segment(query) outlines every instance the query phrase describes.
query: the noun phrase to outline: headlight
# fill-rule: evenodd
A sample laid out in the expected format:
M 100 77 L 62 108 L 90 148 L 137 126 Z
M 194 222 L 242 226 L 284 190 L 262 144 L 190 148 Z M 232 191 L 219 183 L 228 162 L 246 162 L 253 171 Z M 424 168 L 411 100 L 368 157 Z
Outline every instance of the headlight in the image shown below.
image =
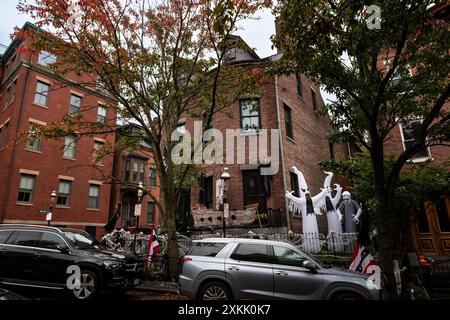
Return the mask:
M 117 269 L 121 267 L 121 263 L 117 261 L 104 261 L 103 264 L 104 265 L 106 269 Z

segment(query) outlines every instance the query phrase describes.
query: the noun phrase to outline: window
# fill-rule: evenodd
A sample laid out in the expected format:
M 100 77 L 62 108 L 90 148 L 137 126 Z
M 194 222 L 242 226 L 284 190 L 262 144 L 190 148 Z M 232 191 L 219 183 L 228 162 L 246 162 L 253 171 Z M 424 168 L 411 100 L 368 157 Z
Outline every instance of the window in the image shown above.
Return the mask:
M 131 165 L 130 160 L 126 160 L 125 167 L 125 179 L 123 180 L 127 181 L 130 181 L 130 169 Z
M 313 110 L 316 111 L 318 110 L 317 100 L 316 93 L 312 88 L 311 90 L 312 102 L 313 106 Z
M 23 203 L 32 203 L 33 199 L 33 193 L 35 182 L 36 177 L 34 175 L 22 174 L 21 176 L 17 201 Z
M 11 236 L 12 232 L 11 230 L 7 230 L 3 231 L 0 231 L 0 244 L 5 244 L 9 238 Z
M 298 96 L 303 97 L 302 87 L 301 76 L 298 72 L 296 75 L 296 82 L 297 92 Z
M 97 122 L 106 122 L 107 118 L 107 108 L 105 106 L 99 105 L 98 107 Z
M 259 99 L 240 99 L 241 113 L 241 128 L 245 131 L 259 131 L 260 127 L 259 103 Z
M 133 176 L 132 180 L 136 182 L 137 181 L 138 181 L 139 165 L 138 161 L 134 160 L 136 161 L 133 161 Z
M 8 239 L 7 244 L 11 244 L 19 246 L 38 247 L 39 245 L 40 240 L 42 236 L 42 232 L 30 231 L 15 231 L 13 235 Z
M 63 156 L 67 158 L 71 158 L 74 159 L 76 155 L 76 137 L 74 136 L 67 136 L 66 138 L 65 136 L 64 151 Z
M 99 207 L 99 196 L 100 186 L 98 185 L 89 184 L 89 193 L 88 204 L 88 208 L 94 209 L 98 209 Z
M 49 52 L 43 51 L 39 53 L 38 64 L 40 64 L 44 66 L 48 66 L 48 65 L 56 63 L 57 59 L 57 57 Z
M 71 94 L 69 110 L 69 114 L 76 114 L 80 112 L 81 105 L 82 101 L 82 98 L 76 95 L 72 94 Z
M 15 94 L 17 84 L 17 80 L 16 78 L 7 89 L 5 104 L 4 108 L 5 108 L 14 102 Z
M 57 200 L 57 205 L 63 206 L 67 206 L 67 208 L 70 204 L 70 198 L 72 183 L 73 182 L 69 181 L 60 180 L 59 184 Z
M 445 195 L 435 199 L 434 204 L 435 204 L 436 212 L 438 218 L 439 226 L 441 232 L 450 232 L 450 198 L 447 196 L 449 195 Z
M 100 141 L 94 141 L 94 159 L 95 163 L 100 164 L 102 163 L 102 157 L 103 159 L 102 152 L 102 151 L 104 147 L 105 143 Z
M 10 122 L 6 123 L 5 124 L 0 130 L 0 149 L 3 149 L 5 147 L 7 138 L 9 123 Z
M 226 243 L 206 242 L 199 242 L 195 243 L 187 254 L 187 255 L 192 256 L 200 256 L 215 257 L 226 245 Z
M 331 142 L 329 142 L 329 148 L 330 156 L 330 160 L 334 161 L 335 159 L 334 144 Z
M 415 120 L 406 124 L 402 124 L 400 125 L 404 147 L 405 150 L 413 146 L 415 139 L 415 132 L 419 127 L 421 124 L 421 120 Z M 411 159 L 424 158 L 429 158 L 430 156 L 427 148 L 424 143 L 421 148 L 415 155 L 411 157 Z
M 156 175 L 156 169 L 154 168 L 150 168 L 149 171 L 149 183 L 148 181 L 149 187 L 156 187 L 157 178 Z
M 42 238 L 39 242 L 39 247 L 48 249 L 52 249 L 54 250 L 58 249 L 58 246 L 66 246 L 66 244 L 62 238 L 58 235 L 54 233 L 48 232 L 43 232 Z
M 26 144 L 26 149 L 38 151 L 42 150 L 41 149 L 41 139 L 39 130 L 34 123 L 30 123 L 28 137 Z
M 206 177 L 201 175 L 200 180 L 200 203 L 206 206 L 206 208 L 212 208 L 213 202 L 213 176 Z
M 231 259 L 235 260 L 255 262 L 261 262 L 266 263 L 268 262 L 267 247 L 266 245 L 256 244 L 240 244 L 235 252 L 231 255 Z
M 286 130 L 286 136 L 292 139 L 294 138 L 293 134 L 292 119 L 292 115 L 291 108 L 285 104 L 284 105 L 285 122 Z
M 48 94 L 50 90 L 50 85 L 46 83 L 39 81 L 37 83 L 35 95 L 34 99 L 34 103 L 39 105 L 46 106 L 47 106 L 48 100 Z
M 146 223 L 149 224 L 153 224 L 155 220 L 155 202 L 148 202 L 147 206 L 146 219 Z
M 289 248 L 284 247 L 280 246 L 273 246 L 274 254 L 273 259 L 273 263 L 283 265 L 292 266 L 303 267 L 303 263 L 306 259 L 306 258 L 295 251 Z
M 294 191 L 294 193 L 293 195 L 297 197 L 300 197 L 299 187 L 298 178 L 296 174 L 292 172 L 290 172 L 291 192 L 292 191 Z
M 142 182 L 144 184 L 146 179 L 145 174 L 145 164 L 144 162 L 140 162 L 139 165 L 140 170 L 139 175 L 139 182 Z

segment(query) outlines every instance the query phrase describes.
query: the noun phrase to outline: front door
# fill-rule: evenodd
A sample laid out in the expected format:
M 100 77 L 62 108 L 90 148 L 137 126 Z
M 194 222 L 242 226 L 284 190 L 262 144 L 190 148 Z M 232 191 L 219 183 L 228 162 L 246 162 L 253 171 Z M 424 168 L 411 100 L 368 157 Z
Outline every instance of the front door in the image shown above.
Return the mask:
M 250 170 L 248 171 L 243 171 L 243 186 L 244 202 L 244 206 L 252 205 L 254 204 L 258 204 L 258 213 L 261 214 L 267 213 L 266 195 L 264 189 L 262 177 L 259 170 Z
M 420 254 L 433 256 L 444 255 L 450 255 L 450 194 L 446 194 L 436 198 L 432 201 L 424 202 L 416 215 L 417 222 L 413 229 L 414 237 L 416 241 L 417 248 Z

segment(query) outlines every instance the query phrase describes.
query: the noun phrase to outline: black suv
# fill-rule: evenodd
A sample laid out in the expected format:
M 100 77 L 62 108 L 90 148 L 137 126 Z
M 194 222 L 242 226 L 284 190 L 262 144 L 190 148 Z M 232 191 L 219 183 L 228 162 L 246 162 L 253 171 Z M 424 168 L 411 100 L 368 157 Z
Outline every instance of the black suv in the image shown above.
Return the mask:
M 113 291 L 124 291 L 129 287 L 138 283 L 144 269 L 144 260 L 133 255 L 124 253 L 120 253 L 104 249 L 93 240 L 88 233 L 79 230 L 29 225 L 16 225 L 0 224 L 0 284 L 15 286 L 35 287 L 48 289 L 61 290 L 68 289 L 67 282 L 75 278 L 68 279 L 73 273 L 73 269 L 81 270 L 80 285 L 70 290 L 71 294 L 77 299 L 84 300 L 90 299 L 99 293 L 106 290 Z

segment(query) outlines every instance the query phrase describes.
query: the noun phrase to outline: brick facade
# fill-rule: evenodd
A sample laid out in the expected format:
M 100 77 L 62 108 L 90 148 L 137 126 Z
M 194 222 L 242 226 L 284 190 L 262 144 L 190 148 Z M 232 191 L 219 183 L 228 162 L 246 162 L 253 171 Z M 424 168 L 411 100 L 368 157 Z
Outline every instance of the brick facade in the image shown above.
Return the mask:
M 113 180 L 119 182 L 113 184 L 111 196 L 110 216 L 113 216 L 117 209 L 120 213 L 120 217 L 116 223 L 116 227 L 135 227 L 137 223 L 134 213 L 135 206 L 138 202 L 137 194 L 139 182 L 143 182 L 143 186 L 146 193 L 150 193 L 153 196 L 148 195 L 144 195 L 141 201 L 141 214 L 139 218 L 139 227 L 149 229 L 154 225 L 157 227 L 164 224 L 160 214 L 160 212 L 154 201 L 157 198 L 159 202 L 160 193 L 157 173 L 152 154 L 151 145 L 143 139 L 135 151 L 116 151 L 114 157 Z M 135 161 L 138 166 L 138 177 L 133 177 L 133 168 Z M 116 141 L 121 138 L 120 132 L 127 127 L 121 127 L 116 136 Z M 141 165 L 145 166 L 143 179 L 140 175 Z M 128 176 L 126 170 L 128 161 L 130 172 Z M 131 126 L 138 130 L 140 129 L 136 126 Z M 151 205 L 154 210 L 149 210 Z M 153 170 L 153 176 L 150 174 Z
M 302 96 L 298 96 L 297 85 L 297 79 L 295 75 L 290 76 L 271 76 L 260 87 L 262 93 L 259 97 L 260 113 L 260 129 L 281 129 L 281 153 L 279 171 L 270 178 L 271 193 L 265 197 L 266 207 L 266 212 L 258 212 L 262 214 L 273 211 L 274 218 L 281 226 L 286 224 L 286 205 L 284 196 L 287 191 L 291 191 L 291 185 L 289 172 L 291 167 L 295 166 L 304 173 L 307 182 L 312 195 L 319 193 L 326 175 L 319 169 L 319 160 L 330 159 L 330 149 L 339 157 L 348 157 L 347 145 L 336 145 L 330 148 L 327 134 L 330 129 L 330 121 L 328 117 L 320 114 L 324 104 L 319 87 L 303 76 L 301 77 L 302 89 Z M 242 226 L 239 220 L 245 221 L 244 216 L 248 214 L 244 205 L 244 173 L 254 170 L 258 170 L 261 163 L 249 164 L 248 153 L 249 145 L 254 145 L 250 140 L 259 134 L 245 133 L 246 139 L 245 149 L 246 159 L 246 164 L 228 164 L 202 165 L 202 170 L 206 178 L 212 176 L 213 201 L 216 195 L 215 184 L 225 167 L 228 167 L 231 178 L 229 185 L 228 200 L 230 211 L 230 216 L 227 221 L 228 227 Z M 209 227 L 220 228 L 222 211 L 216 210 L 215 205 L 207 211 L 204 205 L 199 204 L 201 190 L 198 186 L 191 190 L 191 208 L 195 226 L 205 229 Z M 241 117 L 240 102 L 236 101 L 226 112 L 216 114 L 213 120 L 212 127 L 221 131 L 225 137 L 225 129 L 241 129 Z M 284 105 L 291 110 L 292 128 L 293 138 L 288 138 L 286 132 Z M 290 215 L 290 226 L 293 231 L 301 231 L 301 220 Z M 326 217 L 318 216 L 320 232 L 327 232 Z M 247 54 L 245 63 L 257 67 L 262 60 L 257 57 L 249 62 Z M 193 122 L 191 118 L 186 124 L 186 130 L 193 132 Z M 313 107 L 312 90 L 316 96 L 316 112 Z M 339 178 L 344 187 L 349 182 Z M 235 138 L 235 160 L 237 151 L 237 142 Z M 335 176 L 333 183 L 337 181 Z M 258 219 L 255 225 L 259 225 Z
M 107 155 L 97 167 L 93 168 L 94 141 L 115 145 L 114 134 L 104 134 L 93 137 L 83 136 L 76 142 L 74 159 L 63 158 L 64 138 L 41 140 L 40 150 L 30 150 L 26 146 L 26 138 L 30 122 L 42 125 L 60 122 L 68 113 L 72 93 L 82 97 L 82 111 L 86 120 L 97 121 L 98 104 L 114 104 L 115 102 L 95 90 L 95 80 L 89 75 L 72 73 L 64 75 L 64 78 L 58 78 L 38 62 L 39 52 L 32 49 L 32 44 L 29 39 L 15 39 L 1 58 L 0 88 L 0 125 L 2 129 L 0 136 L 5 142 L 4 148 L 0 150 L 0 223 L 13 223 L 46 224 L 45 215 L 37 211 L 50 208 L 50 194 L 54 190 L 58 193 L 59 180 L 71 182 L 70 198 L 67 206 L 57 205 L 56 198 L 53 210 L 52 225 L 72 227 L 86 230 L 99 237 L 108 218 L 111 189 L 110 185 L 102 182 L 104 176 L 111 176 L 114 157 Z M 32 199 L 29 203 L 19 202 L 18 197 L 21 173 L 28 173 L 35 177 Z M 45 105 L 35 104 L 35 95 L 38 81 L 52 85 Z M 88 209 L 88 197 L 90 185 L 99 185 L 98 208 Z M 115 123 L 116 117 L 114 107 L 107 110 L 107 122 Z M 8 92 L 15 85 L 14 100 L 10 103 Z M 27 22 L 23 29 L 35 27 Z M 90 87 L 81 83 L 94 83 Z M 16 137 L 24 136 L 15 143 Z M 8 128 L 5 136 L 6 123 Z

